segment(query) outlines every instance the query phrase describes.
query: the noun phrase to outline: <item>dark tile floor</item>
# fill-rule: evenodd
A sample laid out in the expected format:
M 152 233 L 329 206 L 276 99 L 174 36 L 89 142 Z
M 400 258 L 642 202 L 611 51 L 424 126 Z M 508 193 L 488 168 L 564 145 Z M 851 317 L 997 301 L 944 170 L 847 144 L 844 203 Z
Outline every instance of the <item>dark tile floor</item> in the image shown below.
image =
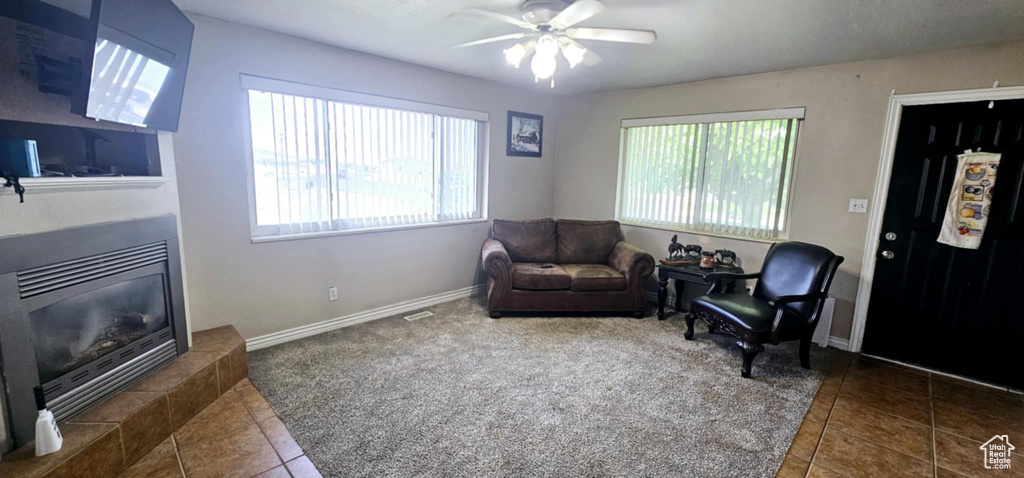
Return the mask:
M 1024 395 L 1006 390 L 998 389 L 852 354 L 843 354 L 831 363 L 819 390 L 793 441 L 776 477 L 950 477 L 1024 477 L 1024 456 L 1012 454 L 1010 470 L 984 469 L 981 445 L 995 435 L 1008 435 L 1010 441 L 1024 442 Z
M 321 477 L 316 469 L 293 439 L 279 418 L 247 378 L 222 395 L 124 473 L 121 478 L 151 477 L 160 478 L 182 478 L 227 477 L 296 478 Z

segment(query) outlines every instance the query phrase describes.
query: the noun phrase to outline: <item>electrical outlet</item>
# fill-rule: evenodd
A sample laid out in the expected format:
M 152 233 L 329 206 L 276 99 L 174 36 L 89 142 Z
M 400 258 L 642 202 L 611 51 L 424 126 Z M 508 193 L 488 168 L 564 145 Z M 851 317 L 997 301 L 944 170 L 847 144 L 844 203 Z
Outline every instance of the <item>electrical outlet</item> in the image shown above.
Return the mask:
M 338 298 L 338 292 L 337 287 L 329 287 L 328 291 L 329 301 L 336 301 Z
M 867 213 L 868 199 L 850 199 L 848 212 L 853 213 Z

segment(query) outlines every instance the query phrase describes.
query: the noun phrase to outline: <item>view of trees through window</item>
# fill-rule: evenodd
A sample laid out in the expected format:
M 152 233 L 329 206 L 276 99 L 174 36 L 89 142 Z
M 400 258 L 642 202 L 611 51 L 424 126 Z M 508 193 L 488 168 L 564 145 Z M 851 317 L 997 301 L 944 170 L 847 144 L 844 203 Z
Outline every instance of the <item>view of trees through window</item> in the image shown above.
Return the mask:
M 695 231 L 768 238 L 778 237 L 785 225 L 799 120 L 795 119 L 763 120 L 626 127 L 624 133 L 623 162 L 619 198 L 619 219 L 627 223 L 672 227 Z
M 250 90 L 248 94 L 256 226 L 271 234 L 364 228 L 466 219 L 480 216 L 478 192 L 478 121 L 435 114 L 356 104 L 292 95 Z

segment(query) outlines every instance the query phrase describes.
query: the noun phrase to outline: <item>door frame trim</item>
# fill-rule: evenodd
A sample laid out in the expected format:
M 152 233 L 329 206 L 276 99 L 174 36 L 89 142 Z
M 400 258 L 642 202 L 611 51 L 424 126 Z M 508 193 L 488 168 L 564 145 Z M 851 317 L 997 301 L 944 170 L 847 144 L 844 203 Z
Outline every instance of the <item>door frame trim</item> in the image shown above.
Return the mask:
M 1016 99 L 1024 99 L 1024 86 L 1016 86 L 911 94 L 890 94 L 886 123 L 868 223 L 868 229 L 862 261 L 849 344 L 851 352 L 860 352 L 862 344 L 876 263 L 876 256 L 884 213 L 903 107 L 917 105 L 940 104 L 980 101 L 992 101 Z

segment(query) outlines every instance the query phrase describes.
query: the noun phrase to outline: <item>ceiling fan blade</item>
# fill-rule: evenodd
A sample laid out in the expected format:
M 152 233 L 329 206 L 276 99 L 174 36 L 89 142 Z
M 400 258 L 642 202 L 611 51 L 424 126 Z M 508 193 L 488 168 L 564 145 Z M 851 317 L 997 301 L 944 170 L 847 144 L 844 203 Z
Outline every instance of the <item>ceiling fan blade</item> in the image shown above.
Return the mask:
M 525 46 L 526 52 L 523 58 L 527 57 L 535 51 L 536 44 L 536 40 L 532 40 L 528 42 L 527 42 Z
M 610 29 L 605 28 L 570 28 L 565 31 L 566 35 L 571 38 L 578 39 L 618 42 L 646 44 L 651 44 L 657 39 L 656 32 L 644 30 Z
M 454 46 L 457 48 L 473 46 L 496 42 L 519 39 L 529 35 L 528 33 L 515 33 L 511 34 L 503 35 L 464 43 Z
M 548 24 L 556 29 L 564 29 L 583 21 L 603 11 L 608 7 L 599 0 L 576 0 L 549 21 Z
M 520 19 L 492 11 L 476 8 L 466 8 L 453 13 L 448 17 L 457 17 L 474 16 L 498 20 L 507 23 L 526 29 L 533 31 L 538 30 L 538 26 Z

